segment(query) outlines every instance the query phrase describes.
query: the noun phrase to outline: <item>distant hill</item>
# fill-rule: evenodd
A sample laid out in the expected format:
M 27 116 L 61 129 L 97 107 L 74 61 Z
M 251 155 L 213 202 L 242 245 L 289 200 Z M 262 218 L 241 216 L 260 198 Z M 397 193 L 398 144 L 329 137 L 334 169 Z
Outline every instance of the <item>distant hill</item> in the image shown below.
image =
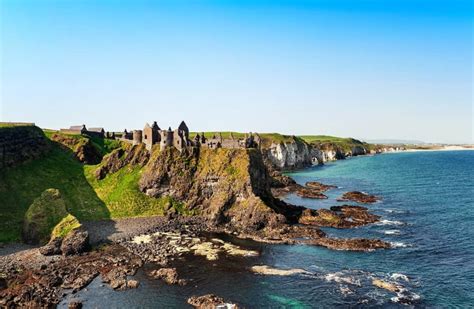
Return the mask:
M 413 140 L 393 139 L 363 139 L 368 143 L 374 144 L 389 145 L 421 145 L 426 144 L 426 142 L 417 140 Z

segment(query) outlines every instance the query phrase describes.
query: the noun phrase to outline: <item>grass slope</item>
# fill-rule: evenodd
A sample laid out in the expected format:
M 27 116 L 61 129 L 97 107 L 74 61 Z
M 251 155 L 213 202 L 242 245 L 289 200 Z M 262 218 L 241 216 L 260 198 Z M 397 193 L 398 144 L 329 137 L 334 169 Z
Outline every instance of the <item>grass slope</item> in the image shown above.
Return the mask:
M 370 150 L 374 145 L 369 144 L 353 138 L 348 138 L 338 137 L 323 135 L 303 135 L 298 137 L 310 144 L 319 145 L 333 145 L 345 151 L 349 151 L 356 146 L 360 146 Z
M 131 169 L 125 168 L 114 174 L 109 175 L 101 181 L 96 180 L 93 174 L 97 166 L 88 166 L 82 164 L 74 158 L 72 151 L 52 141 L 52 147 L 50 152 L 40 158 L 0 172 L 0 242 L 18 241 L 21 237 L 21 231 L 25 214 L 32 203 L 37 198 L 47 189 L 54 188 L 59 190 L 66 205 L 67 211 L 80 221 L 124 217 L 156 215 L 163 214 L 165 209 L 175 207 L 179 213 L 181 205 L 174 203 L 169 198 L 155 199 L 147 196 L 138 190 L 138 181 L 141 172 L 140 168 Z M 115 141 L 92 141 L 105 153 L 119 146 Z M 45 136 L 51 136 L 55 131 L 47 131 Z M 88 137 L 76 136 L 81 140 Z

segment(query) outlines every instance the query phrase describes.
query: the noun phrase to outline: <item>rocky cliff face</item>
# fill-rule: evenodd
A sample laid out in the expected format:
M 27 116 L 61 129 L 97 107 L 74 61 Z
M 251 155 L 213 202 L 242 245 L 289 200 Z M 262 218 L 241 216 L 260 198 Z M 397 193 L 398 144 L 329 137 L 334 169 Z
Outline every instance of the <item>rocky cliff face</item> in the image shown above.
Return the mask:
M 17 126 L 13 127 L 0 127 L 0 170 L 20 164 L 27 161 L 39 158 L 44 154 L 49 151 L 50 145 L 47 139 L 41 129 L 35 126 Z
M 187 209 L 193 210 L 217 225 L 226 225 L 237 228 L 242 231 L 249 230 L 259 230 L 273 225 L 277 225 L 293 218 L 292 212 L 299 210 L 287 205 L 273 197 L 270 190 L 271 178 L 263 161 L 261 153 L 255 149 L 195 149 L 188 153 L 181 153 L 174 149 L 170 148 L 163 151 L 154 151 L 142 175 L 139 185 L 140 190 L 149 196 L 156 197 L 170 196 L 177 201 L 182 202 Z
M 336 144 L 330 143 L 308 143 L 295 137 L 292 142 L 287 142 L 273 143 L 268 147 L 262 149 L 262 153 L 272 169 L 279 170 L 289 170 L 307 167 L 313 165 L 323 164 L 326 162 L 344 159 L 348 157 L 368 154 L 370 152 L 368 148 L 362 145 L 356 145 L 348 147 L 342 147 Z
M 312 165 L 312 161 L 313 155 L 316 155 L 312 151 L 310 146 L 305 142 L 296 138 L 294 138 L 292 142 L 287 142 L 273 143 L 267 148 L 262 150 L 262 152 L 266 158 L 271 164 L 275 168 L 279 170 L 287 170 L 301 168 Z

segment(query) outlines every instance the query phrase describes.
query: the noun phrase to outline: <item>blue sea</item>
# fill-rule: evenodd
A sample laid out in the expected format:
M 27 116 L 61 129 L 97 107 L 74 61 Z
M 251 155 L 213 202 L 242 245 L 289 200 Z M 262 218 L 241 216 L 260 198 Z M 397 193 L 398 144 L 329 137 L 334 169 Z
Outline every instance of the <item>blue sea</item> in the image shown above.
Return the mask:
M 149 280 L 145 274 L 146 268 L 139 271 L 135 277 L 140 281 L 140 287 L 135 290 L 116 292 L 101 284 L 100 279 L 95 279 L 88 288 L 73 296 L 84 301 L 84 307 L 131 308 L 153 307 L 157 308 L 186 307 L 186 300 L 189 296 L 213 293 L 240 304 L 247 308 L 324 308 L 336 307 L 451 308 L 474 308 L 474 151 L 442 151 L 438 152 L 409 152 L 360 157 L 340 161 L 288 174 L 302 185 L 308 181 L 319 181 L 339 187 L 327 192 L 328 200 L 313 200 L 290 196 L 286 199 L 291 203 L 316 209 L 341 204 L 335 200 L 343 193 L 354 189 L 381 196 L 383 201 L 367 206 L 374 213 L 382 216 L 382 221 L 373 225 L 348 230 L 324 229 L 329 235 L 337 237 L 354 237 L 377 238 L 392 242 L 394 249 L 369 252 L 336 251 L 314 246 L 296 245 L 266 245 L 244 240 L 228 239 L 240 245 L 260 251 L 260 257 L 238 258 L 223 257 L 218 261 L 210 262 L 197 257 L 175 262 L 183 269 L 181 277 L 194 279 L 185 287 L 168 286 L 159 281 Z M 264 276 L 251 273 L 247 268 L 262 264 L 284 269 L 297 268 L 307 270 L 309 274 L 288 276 Z M 397 293 L 374 287 L 372 279 L 379 279 L 403 286 L 402 292 Z

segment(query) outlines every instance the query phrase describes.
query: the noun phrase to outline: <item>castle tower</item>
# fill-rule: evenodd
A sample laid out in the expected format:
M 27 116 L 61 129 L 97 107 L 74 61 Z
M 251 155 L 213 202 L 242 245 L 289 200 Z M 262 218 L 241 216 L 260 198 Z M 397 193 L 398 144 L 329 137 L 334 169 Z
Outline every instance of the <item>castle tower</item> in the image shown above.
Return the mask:
M 179 124 L 178 130 L 183 132 L 183 137 L 187 140 L 189 140 L 189 130 L 185 122 L 183 121 Z
M 142 143 L 142 130 L 134 130 L 133 133 L 133 145 L 138 145 Z
M 170 129 L 160 131 L 160 139 L 161 137 L 160 148 L 161 150 L 166 149 L 164 148 L 169 147 L 173 146 L 173 132 L 171 129 L 171 127 L 168 128 Z

